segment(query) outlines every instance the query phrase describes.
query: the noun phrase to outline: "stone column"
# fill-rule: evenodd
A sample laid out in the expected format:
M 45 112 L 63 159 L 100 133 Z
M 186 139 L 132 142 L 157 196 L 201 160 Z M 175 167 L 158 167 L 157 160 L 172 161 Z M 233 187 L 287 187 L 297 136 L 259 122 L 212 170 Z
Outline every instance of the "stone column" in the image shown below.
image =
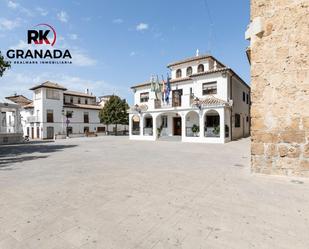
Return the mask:
M 199 113 L 199 120 L 200 134 L 200 138 L 204 138 L 204 128 L 205 124 L 204 119 L 204 111 L 201 110 Z
M 220 121 L 220 139 L 223 143 L 225 139 L 225 114 L 224 109 L 223 107 L 220 111 L 219 109 Z
M 144 134 L 144 115 L 142 114 L 138 115 L 140 116 L 140 136 L 143 136 Z
M 156 115 L 152 115 L 153 123 L 153 134 L 154 140 L 157 140 L 157 124 L 156 120 L 157 116 Z

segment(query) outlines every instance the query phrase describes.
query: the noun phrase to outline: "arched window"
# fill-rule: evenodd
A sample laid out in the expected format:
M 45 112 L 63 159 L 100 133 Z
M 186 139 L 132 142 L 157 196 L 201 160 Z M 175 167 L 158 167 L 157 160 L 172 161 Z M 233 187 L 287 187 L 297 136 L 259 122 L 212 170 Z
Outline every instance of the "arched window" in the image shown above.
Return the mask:
M 198 73 L 204 72 L 204 66 L 205 65 L 202 64 L 198 65 Z
M 182 73 L 181 69 L 178 69 L 176 72 L 176 78 L 181 78 L 182 77 Z
M 192 75 L 192 67 L 188 67 L 186 71 L 186 75 L 188 76 Z

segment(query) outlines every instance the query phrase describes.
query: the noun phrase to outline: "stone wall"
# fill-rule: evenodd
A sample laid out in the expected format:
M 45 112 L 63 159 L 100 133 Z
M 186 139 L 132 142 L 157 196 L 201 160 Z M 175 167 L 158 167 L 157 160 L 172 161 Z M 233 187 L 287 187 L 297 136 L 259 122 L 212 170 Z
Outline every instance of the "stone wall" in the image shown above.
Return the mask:
M 252 121 L 252 146 L 251 151 L 252 171 L 257 173 L 288 175 L 309 176 L 309 65 L 308 61 L 309 49 L 309 0 L 251 0 L 251 21 L 260 16 L 262 32 L 251 36 L 251 66 L 252 88 L 252 107 L 251 111 Z

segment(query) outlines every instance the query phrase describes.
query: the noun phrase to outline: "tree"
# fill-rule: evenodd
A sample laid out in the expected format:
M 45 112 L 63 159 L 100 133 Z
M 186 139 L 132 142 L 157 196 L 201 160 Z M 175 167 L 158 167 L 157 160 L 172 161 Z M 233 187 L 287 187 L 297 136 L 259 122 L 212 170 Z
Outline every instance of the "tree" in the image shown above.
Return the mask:
M 117 135 L 117 125 L 120 124 L 124 125 L 128 125 L 129 119 L 127 111 L 129 108 L 128 104 L 127 104 L 125 99 L 122 100 L 121 98 L 115 95 L 114 95 L 110 97 L 110 98 L 105 104 L 102 110 L 100 110 L 99 117 L 101 122 L 107 125 L 107 127 L 111 124 L 115 124 L 116 128 L 116 132 L 115 135 Z
M 10 68 L 10 63 L 5 61 L 3 56 L 2 55 L 0 50 L 0 77 L 2 77 L 5 70 L 9 68 Z

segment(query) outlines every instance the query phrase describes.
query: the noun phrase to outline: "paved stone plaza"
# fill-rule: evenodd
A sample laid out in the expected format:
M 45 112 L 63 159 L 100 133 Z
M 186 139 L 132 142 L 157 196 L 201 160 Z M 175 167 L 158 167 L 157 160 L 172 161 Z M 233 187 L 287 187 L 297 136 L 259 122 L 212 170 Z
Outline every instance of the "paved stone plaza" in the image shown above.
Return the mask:
M 155 142 L 129 141 L 127 137 L 98 137 L 96 138 L 80 138 L 44 143 L 0 147 L 0 249 L 71 249 L 75 248 L 88 249 L 94 248 L 101 249 L 161 248 L 216 249 L 282 248 L 291 249 L 309 248 L 309 179 L 254 175 L 250 175 L 249 138 L 223 145 L 215 144 L 192 144 L 168 141 Z

